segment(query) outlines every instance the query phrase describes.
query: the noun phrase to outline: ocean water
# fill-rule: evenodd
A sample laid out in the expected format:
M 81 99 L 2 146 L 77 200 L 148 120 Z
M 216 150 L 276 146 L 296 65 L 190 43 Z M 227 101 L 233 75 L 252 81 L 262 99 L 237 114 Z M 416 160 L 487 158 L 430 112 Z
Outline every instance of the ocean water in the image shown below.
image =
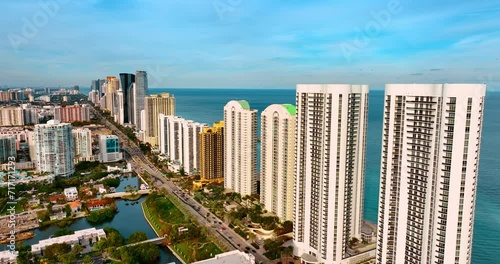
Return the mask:
M 472 257 L 472 264 L 480 264 L 499 263 L 500 247 L 496 239 L 500 237 L 500 163 L 499 159 L 500 143 L 500 92 L 489 92 L 486 97 L 484 120 L 482 139 L 476 208 Z M 243 99 L 248 101 L 251 108 L 256 109 L 261 113 L 268 105 L 286 103 L 295 104 L 295 90 L 231 89 L 167 89 L 159 88 L 150 89 L 150 93 L 170 92 L 176 97 L 176 114 L 187 119 L 210 124 L 223 119 L 223 107 L 228 101 L 236 99 Z M 365 194 L 364 216 L 368 220 L 376 223 L 377 215 L 382 132 L 383 110 L 383 91 L 370 91 L 369 104 Z

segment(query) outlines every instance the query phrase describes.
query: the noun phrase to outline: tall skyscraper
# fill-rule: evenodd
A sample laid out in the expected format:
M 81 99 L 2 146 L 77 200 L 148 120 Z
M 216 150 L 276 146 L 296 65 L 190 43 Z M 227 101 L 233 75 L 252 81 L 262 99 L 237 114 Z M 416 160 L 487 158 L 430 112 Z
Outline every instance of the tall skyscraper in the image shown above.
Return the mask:
M 225 188 L 230 189 L 244 196 L 257 193 L 257 174 L 256 170 L 257 154 L 257 110 L 251 110 L 248 102 L 243 100 L 237 101 L 234 100 L 227 103 L 224 109 L 224 116 L 225 132 L 224 130 L 225 161 L 224 182 Z
M 125 116 L 125 112 L 126 112 L 124 108 L 125 100 L 123 90 L 122 92 L 121 88 L 115 93 L 114 102 L 115 108 L 114 113 L 115 113 L 114 117 L 114 121 L 122 125 L 125 124 L 124 120 Z
M 144 71 L 136 71 L 136 79 L 135 84 L 133 87 L 133 92 L 134 100 L 133 98 L 134 105 L 133 103 L 134 113 L 134 124 L 137 130 L 141 130 L 143 126 L 143 121 L 141 117 L 141 113 L 144 109 L 145 97 L 148 93 L 148 82 L 147 73 Z
M 74 172 L 74 144 L 71 124 L 61 122 L 57 120 L 51 120 L 44 124 L 35 125 L 34 133 L 34 137 L 36 148 L 36 167 L 38 172 L 44 172 L 53 173 L 57 176 L 71 176 Z
M 111 116 L 114 116 L 114 112 L 115 108 L 114 100 L 116 91 L 118 91 L 119 87 L 119 81 L 116 77 L 112 76 L 107 76 L 106 81 L 106 108 L 111 114 Z
M 296 114 L 296 107 L 289 104 L 276 104 L 268 107 L 262 112 L 261 119 L 261 161 L 260 198 L 265 207 L 265 209 L 276 214 L 282 220 L 288 220 L 293 221 L 294 210 L 295 146 Z
M 104 85 L 105 80 L 103 79 L 99 79 L 95 80 L 92 80 L 91 85 L 91 90 L 95 90 L 99 92 L 100 93 L 102 92 L 102 88 L 101 90 L 103 83 Z
M 349 248 L 349 241 L 354 237 L 361 239 L 361 229 L 363 217 L 363 199 L 366 134 L 368 99 L 368 85 L 336 85 L 332 84 L 320 85 L 297 85 L 296 101 L 297 105 L 296 172 L 295 187 L 294 254 L 308 260 L 308 263 L 323 263 L 327 264 L 348 263 L 348 259 L 355 254 Z
M 486 86 L 481 84 L 388 84 L 385 91 L 385 101 L 378 226 L 377 263 L 391 264 L 402 263 L 471 263 L 471 256 L 475 203 L 484 101 Z
M 77 129 L 73 129 L 72 133 L 73 133 L 74 144 L 75 148 L 75 160 L 78 161 L 91 161 L 92 157 L 92 139 L 91 130 L 87 128 L 79 128 Z
M 183 155 L 181 161 L 182 165 L 186 173 L 192 174 L 199 173 L 200 163 L 200 134 L 203 129 L 204 128 L 209 126 L 207 124 L 203 124 L 189 120 L 185 120 L 182 124 Z
M 14 137 L 4 136 L 0 136 L 0 163 L 5 163 L 9 161 L 9 158 L 14 159 L 14 162 L 17 155 L 16 142 L 16 138 Z
M 203 128 L 203 130 L 200 134 L 200 175 L 202 181 L 219 181 L 224 179 L 224 121 L 219 121 L 221 122 L 214 123 L 213 127 L 209 127 Z
M 172 94 L 166 93 L 161 94 L 153 95 L 145 97 L 145 128 L 146 126 L 145 135 L 145 141 L 149 143 L 153 146 L 158 146 L 158 141 L 159 129 L 158 122 L 159 114 L 170 115 L 175 115 L 175 98 Z
M 126 123 L 133 123 L 131 122 L 131 118 L 133 115 L 133 93 L 132 91 L 133 87 L 132 85 L 135 81 L 135 75 L 130 73 L 120 73 L 121 89 L 121 90 L 123 94 L 123 122 Z

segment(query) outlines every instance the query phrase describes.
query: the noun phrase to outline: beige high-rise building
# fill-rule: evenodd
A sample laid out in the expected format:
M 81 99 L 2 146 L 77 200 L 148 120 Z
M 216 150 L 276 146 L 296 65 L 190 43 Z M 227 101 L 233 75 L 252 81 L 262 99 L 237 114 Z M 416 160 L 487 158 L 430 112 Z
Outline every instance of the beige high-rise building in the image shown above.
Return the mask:
M 224 178 L 224 121 L 219 121 L 221 122 L 214 123 L 213 127 L 204 128 L 200 135 L 200 173 L 202 181 L 222 181 Z
M 296 117 L 296 106 L 289 104 L 275 104 L 268 107 L 262 112 L 261 119 L 261 165 L 260 198 L 266 209 L 270 212 L 274 213 L 284 221 L 286 220 L 293 221 L 294 209 L 295 145 Z
M 0 108 L 0 126 L 20 126 L 24 125 L 24 113 L 22 108 L 20 107 L 2 107 L 4 108 Z
M 167 115 L 175 115 L 175 98 L 172 94 L 166 93 L 146 96 L 144 100 L 145 116 L 145 141 L 149 143 L 153 146 L 158 146 L 159 142 L 158 143 L 159 127 L 158 122 L 160 114 Z
M 114 102 L 115 92 L 120 88 L 120 84 L 119 79 L 113 76 L 107 76 L 106 81 L 106 108 L 111 114 L 111 116 L 114 116 L 114 109 L 115 107 Z

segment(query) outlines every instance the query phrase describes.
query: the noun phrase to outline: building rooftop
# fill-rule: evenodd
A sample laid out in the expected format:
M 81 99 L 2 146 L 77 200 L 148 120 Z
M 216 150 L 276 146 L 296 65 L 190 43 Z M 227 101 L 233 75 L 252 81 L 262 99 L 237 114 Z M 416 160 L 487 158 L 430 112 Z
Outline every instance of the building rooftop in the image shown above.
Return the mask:
M 250 108 L 250 107 L 249 103 L 245 100 L 239 100 L 238 102 L 241 106 L 243 108 L 247 110 L 251 109 Z
M 17 258 L 18 257 L 9 250 L 4 250 L 6 251 L 0 251 L 0 263 L 8 263 L 15 262 Z
M 230 263 L 247 264 L 254 264 L 255 262 L 255 258 L 253 255 L 242 252 L 238 250 L 234 250 L 232 251 L 216 255 L 214 258 L 196 262 L 193 263 L 196 264 L 226 264 Z
M 290 114 L 291 115 L 296 115 L 296 107 L 294 105 L 288 104 L 282 104 L 282 105 Z
M 103 229 L 91 228 L 87 229 L 75 231 L 75 234 L 57 237 L 41 240 L 36 244 L 32 245 L 31 248 L 32 252 L 40 252 L 41 249 L 54 244 L 62 244 L 60 243 L 74 244 L 79 243 L 79 240 L 86 237 L 98 236 L 101 237 L 107 237 Z

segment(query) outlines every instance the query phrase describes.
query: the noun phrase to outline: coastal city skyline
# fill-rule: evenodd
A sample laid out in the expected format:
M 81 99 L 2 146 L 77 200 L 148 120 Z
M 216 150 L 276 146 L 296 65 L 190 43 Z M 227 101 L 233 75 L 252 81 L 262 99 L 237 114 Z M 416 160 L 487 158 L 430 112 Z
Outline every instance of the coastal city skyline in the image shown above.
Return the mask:
M 130 140 L 136 141 L 155 164 L 167 163 L 169 173 L 176 172 L 182 177 L 199 175 L 199 169 L 209 166 L 209 171 L 202 172 L 199 180 L 193 180 L 191 187 L 182 186 L 186 192 L 196 192 L 223 183 L 226 191 L 244 197 L 260 197 L 261 206 L 286 225 L 287 220 L 294 225 L 290 245 L 293 254 L 305 263 L 359 263 L 372 260 L 378 263 L 396 263 L 402 259 L 443 259 L 443 255 L 437 255 L 397 250 L 391 245 L 396 226 L 403 225 L 401 221 L 389 221 L 389 236 L 384 235 L 386 218 L 393 219 L 394 213 L 386 213 L 381 209 L 378 222 L 365 219 L 366 129 L 368 123 L 369 87 L 365 85 L 313 84 L 298 84 L 296 88 L 295 104 L 272 104 L 260 113 L 247 100 L 232 100 L 217 107 L 224 118 L 219 124 L 219 135 L 204 134 L 211 130 L 210 125 L 185 118 L 177 114 L 178 100 L 175 94 L 163 91 L 151 95 L 147 71 L 136 71 L 142 78 L 119 78 L 109 75 L 102 82 L 98 79 L 91 81 L 92 89 L 85 100 L 79 86 L 59 90 L 45 89 L 11 89 L 6 91 L 9 98 L 29 102 L 18 108 L 13 104 L 0 110 L 9 114 L 3 122 L 20 125 L 35 122 L 35 133 L 27 129 L 28 146 L 37 146 L 29 151 L 37 171 L 71 179 L 79 163 L 95 160 L 103 164 L 111 164 L 125 160 L 131 161 L 127 156 Z M 482 108 L 486 88 L 485 84 L 453 84 L 429 85 L 416 84 L 396 85 L 387 84 L 385 90 L 385 100 L 384 124 L 390 116 L 408 115 L 416 123 L 407 128 L 418 127 L 407 144 L 418 154 L 408 154 L 410 174 L 392 165 L 397 174 L 392 174 L 391 187 L 380 186 L 381 200 L 389 190 L 392 198 L 380 203 L 379 208 L 386 208 L 385 201 L 394 209 L 394 195 L 403 195 L 393 191 L 404 187 L 399 177 L 423 181 L 407 186 L 412 193 L 423 188 L 434 189 L 435 185 L 424 186 L 427 167 L 421 165 L 428 157 L 429 150 L 423 149 L 429 133 L 421 123 L 434 116 L 445 130 L 444 139 L 437 140 L 432 144 L 454 146 L 454 136 L 463 136 L 454 126 L 465 126 L 465 141 L 468 145 L 470 126 L 475 124 L 478 129 L 472 137 L 480 141 L 481 125 L 470 120 L 482 120 Z M 467 173 L 462 170 L 462 181 L 449 179 L 451 171 L 440 176 L 445 181 L 431 180 L 448 188 L 438 200 L 447 199 L 449 188 L 460 188 L 460 204 L 440 203 L 439 215 L 451 223 L 433 222 L 435 201 L 428 205 L 429 215 L 410 205 L 407 210 L 417 210 L 411 216 L 425 215 L 433 228 L 441 229 L 451 227 L 458 208 L 468 212 L 468 220 L 459 213 L 458 228 L 454 236 L 464 249 L 455 251 L 455 256 L 444 262 L 470 263 L 477 173 L 478 156 L 469 155 L 477 168 Z M 94 156 L 94 127 L 88 126 L 71 130 L 73 125 L 80 126 L 102 114 L 113 123 L 107 126 L 118 126 L 128 137 L 98 133 L 98 154 Z M 81 197 L 79 188 L 71 186 L 63 191 L 69 205 L 77 207 Z M 452 161 L 463 163 L 457 150 L 447 147 L 443 155 L 443 163 L 451 164 L 447 157 L 458 157 Z M 47 257 L 39 250 L 62 239 L 42 241 L 32 247 L 32 254 Z M 384 135 L 399 142 L 401 123 L 394 123 L 394 134 L 389 135 L 386 127 Z M 256 258 L 255 264 L 267 261 L 250 247 L 242 251 Z M 125 122 L 125 102 L 131 102 L 133 118 Z M 57 120 L 42 121 L 40 114 L 65 119 L 67 124 Z M 416 220 L 406 232 L 415 232 L 422 220 Z M 392 93 L 395 97 L 394 105 L 399 114 L 388 110 L 391 105 Z M 101 194 L 115 191 L 99 185 L 98 190 Z M 156 183 L 143 180 L 146 192 Z M 82 200 L 88 209 L 97 201 Z M 127 170 L 136 171 L 142 168 L 127 164 Z M 464 151 L 478 154 L 477 149 L 464 147 Z M 431 240 L 434 229 L 424 229 Z M 36 131 L 46 128 L 45 134 L 38 136 Z M 75 97 L 82 98 L 79 103 L 70 103 Z M 401 154 L 393 154 L 392 161 L 398 163 L 397 158 Z M 410 204 L 423 201 L 412 197 Z M 381 183 L 386 184 L 385 175 L 381 173 Z M 239 256 L 237 250 L 226 257 Z M 404 240 L 404 230 L 397 238 Z M 210 146 L 203 142 L 208 139 L 212 140 Z M 80 232 L 101 232 L 88 229 Z M 413 239 L 402 244 L 414 243 Z M 124 96 L 127 85 L 129 92 Z M 227 229 L 221 224 L 222 232 Z M 400 100 L 406 96 L 407 102 Z
M 0 264 L 66 263 L 183 264 L 494 264 L 500 252 L 495 239 L 500 236 L 499 147 L 500 80 L 498 74 L 500 51 L 500 1 L 432 1 L 377 0 L 369 2 L 302 1 L 192 0 L 87 0 L 28 0 L 3 2 L 5 13 L 0 19 L 0 57 L 6 61 L 0 67 Z

